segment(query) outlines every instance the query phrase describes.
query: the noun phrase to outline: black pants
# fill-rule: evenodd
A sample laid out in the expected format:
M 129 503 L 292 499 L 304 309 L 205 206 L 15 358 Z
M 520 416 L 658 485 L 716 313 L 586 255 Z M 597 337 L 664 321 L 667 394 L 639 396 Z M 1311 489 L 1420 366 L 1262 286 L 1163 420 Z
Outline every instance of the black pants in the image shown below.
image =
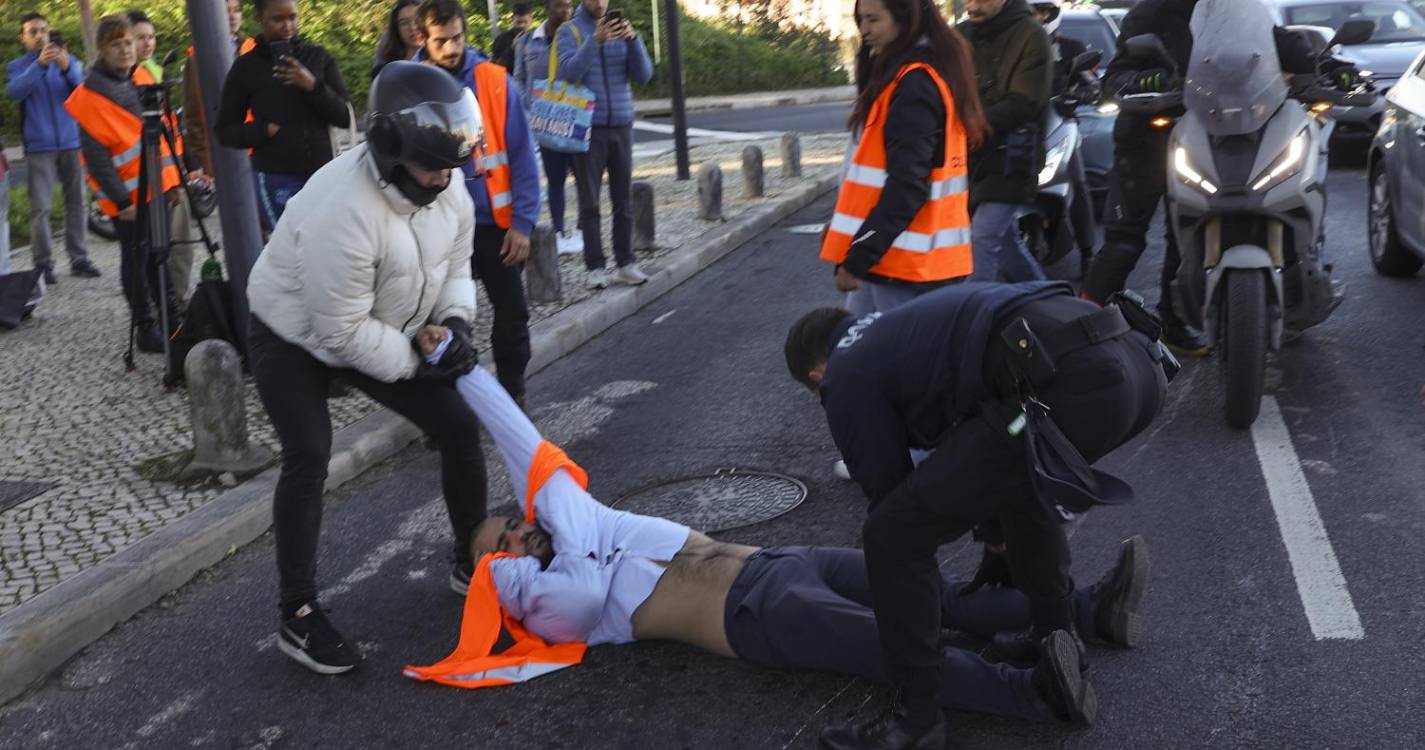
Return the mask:
M 587 153 L 572 155 L 579 206 L 579 225 L 583 235 L 586 269 L 602 269 L 607 261 L 602 248 L 602 233 L 600 209 L 600 196 L 603 173 L 607 170 L 612 214 L 612 242 L 616 264 L 621 267 L 635 262 L 632 246 L 632 210 L 630 198 L 633 166 L 632 147 L 632 127 L 595 127 L 591 129 L 590 149 Z
M 1129 277 L 1146 248 L 1147 236 L 1155 214 L 1166 192 L 1168 131 L 1153 131 L 1145 136 L 1116 144 L 1114 168 L 1109 172 L 1105 212 L 1104 245 L 1092 261 L 1083 289 L 1088 296 L 1101 303 L 1114 293 L 1125 288 Z M 1167 326 L 1182 325 L 1171 304 L 1171 283 L 1182 260 L 1173 230 L 1168 226 L 1165 233 L 1166 245 L 1160 280 L 1159 314 Z
M 161 265 L 150 250 L 149 244 L 142 239 L 140 226 L 136 221 L 113 220 L 120 247 L 121 257 L 120 277 L 122 289 L 131 314 L 131 325 L 136 328 L 155 326 L 159 319 L 159 305 L 166 303 L 162 298 L 160 281 Z M 167 298 L 169 326 L 177 325 L 177 314 L 173 288 L 169 285 Z
M 1003 528 L 1015 584 L 1027 597 L 1036 632 L 1071 627 L 1069 548 L 1059 520 L 1033 493 L 1024 443 L 981 415 L 958 422 L 907 479 L 871 510 L 862 532 L 880 640 L 895 683 L 904 689 L 914 711 L 934 711 L 943 658 L 938 642 L 942 626 L 942 582 L 935 555 L 937 548 L 962 536 L 981 520 L 997 519 Z M 1059 427 L 1089 462 L 1094 462 L 1141 431 L 1161 409 L 1166 385 L 1160 368 L 1150 356 L 1146 337 L 1133 333 L 1073 352 L 1057 363 L 1060 371 L 1050 386 L 1037 392 Z M 1032 303 L 1013 314 L 1027 317 L 1037 332 L 1097 309 L 1088 302 L 1065 297 Z M 996 333 L 990 346 L 1002 346 Z M 1002 361 L 994 351 L 989 362 Z
M 774 668 L 822 670 L 858 676 L 883 684 L 890 679 L 884 654 L 879 644 L 864 553 L 855 549 L 804 547 L 771 547 L 759 551 L 750 558 L 729 592 L 725 607 L 725 625 L 730 645 L 739 658 Z M 1030 670 L 989 663 L 972 651 L 945 646 L 938 669 L 939 695 L 943 707 L 1037 720 L 1050 719 L 1030 685 Z M 998 632 L 1023 629 L 1030 622 L 1027 598 L 1017 590 L 987 587 L 967 596 L 960 594 L 968 583 L 951 575 L 942 577 L 941 608 L 943 626 L 986 640 Z M 1075 610 L 1083 628 L 1092 628 L 1092 610 L 1087 590 L 1075 591 Z
M 501 260 L 500 253 L 507 231 L 495 226 L 478 225 L 475 230 L 471 272 L 481 282 L 493 312 L 491 344 L 499 382 L 516 401 L 522 404 L 525 391 L 525 373 L 531 354 L 528 305 L 523 280 L 523 263 L 506 267 Z
M 384 384 L 354 370 L 333 368 L 316 359 L 304 349 L 284 341 L 255 316 L 251 319 L 249 345 L 250 363 L 260 396 L 282 445 L 282 466 L 274 497 L 273 513 L 280 583 L 280 603 L 286 609 L 316 598 L 316 555 L 322 515 L 322 498 L 332 446 L 332 431 L 327 404 L 328 387 L 336 375 L 382 404 L 412 421 L 438 444 L 442 459 L 442 490 L 453 529 L 455 560 L 460 563 L 470 562 L 469 541 L 475 529 L 486 516 L 487 486 L 478 419 L 454 387 L 405 380 Z

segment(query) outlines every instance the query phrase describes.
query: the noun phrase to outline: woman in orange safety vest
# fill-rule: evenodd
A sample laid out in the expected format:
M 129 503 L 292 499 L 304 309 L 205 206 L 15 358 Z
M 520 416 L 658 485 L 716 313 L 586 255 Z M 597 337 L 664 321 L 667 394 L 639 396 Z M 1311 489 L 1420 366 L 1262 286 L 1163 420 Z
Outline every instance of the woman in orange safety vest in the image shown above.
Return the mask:
M 855 138 L 845 169 L 834 213 L 822 243 L 821 258 L 836 265 L 835 282 L 839 291 L 848 292 L 847 306 L 855 315 L 886 311 L 924 292 L 969 276 L 972 269 L 967 174 L 967 151 L 987 136 L 988 128 L 977 93 L 970 50 L 966 41 L 948 25 L 932 0 L 857 0 L 855 11 L 863 42 L 856 59 L 857 97 L 849 123 Z
M 131 78 L 138 58 L 129 20 L 121 15 L 111 15 L 100 20 L 95 34 L 100 56 L 81 86 L 72 93 L 64 105 L 81 127 L 81 151 L 91 189 L 97 192 L 99 209 L 113 219 L 121 248 L 121 281 L 130 309 L 137 347 L 143 352 L 162 353 L 164 332 L 159 331 L 154 305 L 167 304 L 170 327 L 176 325 L 177 317 L 170 284 L 168 299 L 160 299 L 159 264 L 142 241 L 138 203 L 142 161 L 142 120 L 138 89 Z M 166 142 L 161 146 L 161 190 L 169 199 L 149 208 L 169 212 L 172 202 L 179 198 L 180 172 Z

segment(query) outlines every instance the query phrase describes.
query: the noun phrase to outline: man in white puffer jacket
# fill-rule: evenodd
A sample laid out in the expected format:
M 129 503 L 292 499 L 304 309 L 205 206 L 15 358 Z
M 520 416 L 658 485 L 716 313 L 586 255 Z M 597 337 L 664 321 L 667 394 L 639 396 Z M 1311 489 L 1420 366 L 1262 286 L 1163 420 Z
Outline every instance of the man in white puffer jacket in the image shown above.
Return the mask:
M 316 554 L 332 435 L 326 400 L 331 380 L 338 378 L 412 421 L 436 442 L 441 452 L 443 491 L 454 534 L 455 566 L 450 585 L 463 592 L 472 570 L 469 539 L 486 514 L 486 476 L 477 417 L 453 387 L 454 380 L 474 368 L 477 358 L 469 336 L 476 303 L 470 263 L 474 212 L 468 192 L 450 178 L 481 141 L 479 112 L 473 96 L 440 70 L 398 61 L 385 67 L 371 87 L 368 141 L 322 167 L 289 203 L 251 274 L 247 291 L 251 309 L 250 364 L 263 402 L 282 444 L 282 467 L 273 507 L 280 587 L 280 650 L 320 674 L 340 674 L 355 668 L 360 654 L 339 635 L 317 603 Z

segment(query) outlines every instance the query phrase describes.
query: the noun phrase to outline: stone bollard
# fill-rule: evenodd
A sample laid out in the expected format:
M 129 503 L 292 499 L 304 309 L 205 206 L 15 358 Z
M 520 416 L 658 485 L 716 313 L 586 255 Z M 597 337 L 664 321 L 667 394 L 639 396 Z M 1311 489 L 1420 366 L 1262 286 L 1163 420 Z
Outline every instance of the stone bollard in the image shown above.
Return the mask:
M 530 249 L 526 271 L 526 279 L 528 295 L 531 302 L 546 303 L 559 301 L 562 297 L 562 283 L 557 245 L 557 235 L 552 228 L 541 224 L 535 226 L 530 236 Z
M 633 250 L 638 251 L 647 251 L 656 249 L 656 229 L 654 195 L 653 187 L 650 183 L 640 181 L 632 183 L 631 197 L 633 220 Z
M 742 193 L 744 198 L 758 198 L 764 196 L 765 192 L 764 157 L 760 147 L 753 145 L 749 145 L 742 150 Z
M 697 218 L 707 221 L 720 221 L 724 220 L 722 209 L 723 177 L 720 166 L 715 162 L 704 162 L 698 169 L 697 177 L 699 201 L 699 212 Z
M 259 447 L 249 445 L 245 409 L 245 395 L 239 355 L 231 343 L 218 339 L 209 339 L 199 343 L 190 351 L 185 361 L 185 375 L 188 388 L 194 447 L 192 459 L 180 475 L 180 480 L 191 480 L 228 472 L 239 476 L 256 472 L 268 464 L 272 458 L 269 452 Z
M 799 134 L 790 132 L 782 134 L 781 141 L 781 150 L 782 164 L 781 173 L 783 178 L 802 177 L 801 150 Z

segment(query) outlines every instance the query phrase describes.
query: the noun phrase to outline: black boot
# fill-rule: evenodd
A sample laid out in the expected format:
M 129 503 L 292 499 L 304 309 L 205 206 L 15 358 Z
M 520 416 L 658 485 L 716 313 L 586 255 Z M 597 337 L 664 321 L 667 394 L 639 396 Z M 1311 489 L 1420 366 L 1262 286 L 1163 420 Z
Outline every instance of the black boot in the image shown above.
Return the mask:
M 149 353 L 162 353 L 164 349 L 164 339 L 156 325 L 151 322 L 138 324 L 136 328 L 136 347 L 140 352 Z
M 1056 631 L 1066 631 L 1077 645 L 1080 663 L 1086 664 L 1083 646 L 1073 625 L 1071 597 L 1030 597 L 1032 627 L 1026 631 L 997 633 L 992 637 L 989 658 L 1021 667 L 1031 667 L 1041 659 L 1041 648 L 1048 635 Z
M 1041 642 L 1040 649 L 1043 655 L 1031 674 L 1031 684 L 1051 714 L 1061 721 L 1082 726 L 1091 726 L 1096 716 L 1097 706 L 1096 692 L 1083 674 L 1077 639 L 1065 631 L 1056 631 Z
M 909 714 L 900 704 L 900 700 L 893 700 L 890 708 L 879 716 L 868 719 L 852 719 L 845 722 L 827 727 L 820 735 L 819 746 L 831 750 L 941 750 L 946 745 L 946 730 L 943 715 L 937 710 L 934 714 L 934 723 L 922 726 L 911 722 Z
M 1171 325 L 1165 321 L 1161 337 L 1162 342 L 1176 353 L 1187 357 L 1206 357 L 1210 352 L 1210 344 L 1205 334 L 1201 331 L 1191 326 L 1184 324 Z
M 1117 563 L 1090 590 L 1094 621 L 1094 637 L 1105 642 L 1125 647 L 1133 647 L 1137 642 L 1140 626 L 1138 610 L 1147 588 L 1149 576 L 1149 561 L 1146 541 L 1139 535 L 1121 542 Z

